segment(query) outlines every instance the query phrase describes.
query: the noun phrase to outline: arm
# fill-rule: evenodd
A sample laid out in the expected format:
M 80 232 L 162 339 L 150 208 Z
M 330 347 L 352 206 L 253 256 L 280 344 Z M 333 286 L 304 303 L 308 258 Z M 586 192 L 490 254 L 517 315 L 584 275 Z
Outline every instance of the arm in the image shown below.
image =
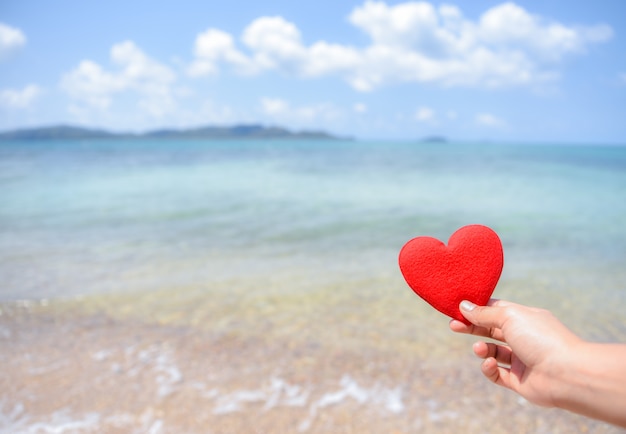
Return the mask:
M 562 372 L 557 379 L 560 383 L 558 393 L 555 397 L 555 406 L 626 428 L 626 345 L 614 344 L 601 344 L 585 342 L 571 357 L 569 372 Z
M 548 311 L 499 300 L 491 300 L 487 306 L 481 307 L 465 302 L 461 303 L 461 312 L 473 324 L 469 326 L 453 319 L 450 324 L 452 331 L 492 338 L 503 343 L 477 342 L 473 348 L 476 355 L 484 359 L 481 369 L 484 375 L 495 383 L 513 390 L 530 401 L 539 405 L 557 407 L 626 427 L 626 345 L 589 343 L 578 338 Z

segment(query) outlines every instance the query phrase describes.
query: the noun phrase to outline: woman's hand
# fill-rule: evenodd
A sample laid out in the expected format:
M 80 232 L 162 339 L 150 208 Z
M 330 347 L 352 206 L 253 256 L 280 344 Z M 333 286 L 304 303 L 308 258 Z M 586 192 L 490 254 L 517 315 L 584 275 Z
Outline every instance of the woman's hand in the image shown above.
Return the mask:
M 450 321 L 450 327 L 453 331 L 491 338 L 499 342 L 476 342 L 473 347 L 474 353 L 484 359 L 481 369 L 484 375 L 493 382 L 516 392 L 528 400 L 539 405 L 557 407 L 598 419 L 626 428 L 626 344 L 603 344 L 586 342 L 575 335 L 547 310 L 529 307 L 505 301 L 491 299 L 487 306 L 478 306 L 464 300 L 460 305 L 461 312 L 472 324 L 468 325 L 456 320 Z

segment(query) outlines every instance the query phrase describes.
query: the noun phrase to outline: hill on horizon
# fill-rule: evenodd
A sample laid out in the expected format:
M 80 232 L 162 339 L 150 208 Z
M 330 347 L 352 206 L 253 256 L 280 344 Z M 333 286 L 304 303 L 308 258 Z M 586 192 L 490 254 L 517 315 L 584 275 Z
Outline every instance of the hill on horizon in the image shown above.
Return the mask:
M 285 128 L 273 126 L 268 127 L 255 124 L 242 124 L 231 126 L 211 126 L 183 129 L 159 129 L 151 130 L 141 133 L 119 133 L 101 129 L 81 127 L 69 125 L 61 125 L 18 129 L 0 132 L 0 140 L 16 140 L 83 139 L 111 139 L 116 138 L 139 139 L 147 138 L 154 139 L 272 139 L 280 138 L 291 139 L 326 139 L 333 140 L 341 138 L 322 131 L 292 131 Z

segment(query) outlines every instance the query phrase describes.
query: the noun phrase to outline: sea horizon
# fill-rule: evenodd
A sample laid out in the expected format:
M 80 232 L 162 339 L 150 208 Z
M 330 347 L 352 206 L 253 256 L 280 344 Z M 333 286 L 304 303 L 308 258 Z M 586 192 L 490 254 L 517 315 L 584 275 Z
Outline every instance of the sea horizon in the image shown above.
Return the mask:
M 131 139 L 144 140 L 206 140 L 245 139 L 262 141 L 279 139 L 290 140 L 332 140 L 366 142 L 409 143 L 474 144 L 526 145 L 537 146 L 626 146 L 626 140 L 611 141 L 605 140 L 582 140 L 544 139 L 522 140 L 508 139 L 451 137 L 443 133 L 430 133 L 418 136 L 394 138 L 382 136 L 378 137 L 372 136 L 361 137 L 357 135 L 341 133 L 320 129 L 295 128 L 283 125 L 254 122 L 223 124 L 171 125 L 165 125 L 137 130 L 113 129 L 96 125 L 64 123 L 55 123 L 25 126 L 0 130 L 0 142 L 18 141 L 93 140 L 127 140 Z M 249 134 L 258 132 L 265 133 L 269 135 L 259 135 Z M 206 135 L 195 135 L 192 133 L 200 133 Z

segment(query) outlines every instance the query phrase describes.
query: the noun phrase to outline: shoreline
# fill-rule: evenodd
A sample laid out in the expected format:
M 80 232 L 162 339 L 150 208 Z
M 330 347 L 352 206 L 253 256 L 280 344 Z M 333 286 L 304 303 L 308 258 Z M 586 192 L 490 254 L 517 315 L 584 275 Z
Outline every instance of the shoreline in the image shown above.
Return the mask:
M 510 432 L 511 426 L 522 427 L 520 432 L 542 431 L 613 433 L 620 431 L 607 425 L 564 412 L 536 407 L 508 391 L 494 386 L 480 375 L 478 360 L 471 355 L 471 337 L 463 336 L 437 343 L 441 336 L 420 326 L 424 318 L 402 329 L 404 312 L 389 313 L 390 306 L 366 292 L 360 299 L 360 309 L 369 312 L 370 326 L 361 323 L 365 317 L 354 316 L 341 297 L 323 303 L 330 311 L 316 323 L 311 320 L 318 314 L 313 303 L 303 322 L 285 330 L 292 317 L 261 319 L 273 310 L 245 310 L 249 319 L 226 312 L 231 321 L 212 315 L 230 304 L 224 299 L 202 317 L 203 325 L 166 316 L 156 308 L 152 319 L 143 313 L 123 312 L 128 300 L 150 310 L 149 302 L 132 296 L 97 304 L 83 300 L 71 303 L 50 301 L 46 306 L 23 307 L 1 304 L 0 327 L 0 358 L 5 369 L 0 374 L 0 432 L 46 427 L 62 433 L 79 432 L 206 432 L 206 426 L 217 432 L 359 432 L 483 432 L 486 425 L 493 433 Z M 448 322 L 437 316 L 432 318 L 444 328 Z M 417 302 L 406 310 L 422 311 Z M 194 295 L 180 294 L 194 303 Z M 413 336 L 402 334 L 412 328 Z M 333 325 L 328 319 L 339 318 Z

